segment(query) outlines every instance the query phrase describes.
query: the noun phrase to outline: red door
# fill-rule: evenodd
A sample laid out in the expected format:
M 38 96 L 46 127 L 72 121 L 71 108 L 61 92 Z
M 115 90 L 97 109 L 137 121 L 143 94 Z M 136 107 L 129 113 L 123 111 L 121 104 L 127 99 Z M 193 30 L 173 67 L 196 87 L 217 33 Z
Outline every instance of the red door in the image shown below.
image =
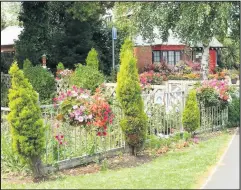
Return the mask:
M 209 50 L 209 71 L 210 73 L 214 73 L 214 71 L 216 67 L 217 59 L 217 55 L 216 50 Z

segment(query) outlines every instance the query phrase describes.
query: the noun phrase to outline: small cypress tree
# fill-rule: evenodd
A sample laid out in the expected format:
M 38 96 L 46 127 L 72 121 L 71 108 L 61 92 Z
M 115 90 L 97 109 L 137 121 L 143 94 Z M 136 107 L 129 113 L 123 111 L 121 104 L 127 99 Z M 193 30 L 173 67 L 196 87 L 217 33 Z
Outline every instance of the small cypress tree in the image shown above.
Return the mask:
M 89 51 L 87 58 L 86 57 L 86 62 L 87 66 L 90 66 L 98 70 L 99 66 L 98 56 L 98 52 L 93 48 Z
M 128 49 L 133 51 L 133 44 L 131 40 L 127 39 L 125 39 L 124 43 L 121 48 L 120 53 L 120 62 L 122 60 L 126 50 Z
M 16 62 L 12 64 L 12 65 L 9 71 L 11 78 L 11 87 L 9 90 L 9 102 L 10 112 L 7 117 L 11 127 L 11 131 L 13 142 L 13 148 L 16 153 L 20 155 L 21 159 L 28 163 L 33 172 L 34 177 L 40 177 L 44 175 L 44 172 L 42 167 L 41 156 L 44 150 L 45 139 L 43 122 L 41 118 L 41 110 L 38 104 L 38 96 L 36 92 L 28 81 L 24 76 L 23 71 L 20 70 Z
M 63 63 L 61 62 L 59 62 L 57 66 L 57 70 L 64 70 L 65 69 Z
M 33 66 L 30 60 L 29 59 L 25 59 L 23 65 L 23 69 L 25 70 L 31 67 L 33 67 Z
M 117 97 L 121 105 L 122 109 L 124 113 L 124 117 L 121 121 L 120 124 L 125 135 L 125 139 L 131 150 L 131 155 L 136 155 L 137 151 L 141 148 L 144 143 L 146 137 L 147 123 L 147 117 L 144 111 L 144 106 L 143 101 L 141 95 L 141 89 L 139 81 L 138 73 L 136 65 L 137 61 L 133 54 L 133 50 L 126 44 L 131 44 L 130 40 L 126 40 L 121 50 L 122 53 L 120 70 L 117 77 L 117 90 L 116 88 Z
M 193 133 L 196 129 L 200 127 L 200 112 L 197 100 L 196 93 L 196 89 L 195 91 L 194 89 L 189 92 L 185 106 L 182 118 L 182 122 L 185 130 L 189 132 L 189 133 Z

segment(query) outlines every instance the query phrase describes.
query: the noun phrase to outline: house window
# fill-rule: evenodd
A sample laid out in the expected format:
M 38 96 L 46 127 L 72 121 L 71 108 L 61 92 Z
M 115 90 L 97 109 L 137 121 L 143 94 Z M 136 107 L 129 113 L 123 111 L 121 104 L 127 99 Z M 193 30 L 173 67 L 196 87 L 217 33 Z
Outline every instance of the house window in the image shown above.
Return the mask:
M 153 51 L 153 62 L 164 62 L 171 65 L 176 65 L 181 59 L 181 51 Z
M 153 51 L 153 62 L 160 62 L 160 51 Z
M 177 51 L 175 53 L 175 64 L 177 64 L 181 59 L 181 52 Z
M 174 51 L 169 51 L 168 54 L 168 64 L 174 65 L 175 63 L 175 56 Z
M 168 59 L 168 52 L 166 51 L 162 51 L 162 61 L 166 63 L 167 63 Z

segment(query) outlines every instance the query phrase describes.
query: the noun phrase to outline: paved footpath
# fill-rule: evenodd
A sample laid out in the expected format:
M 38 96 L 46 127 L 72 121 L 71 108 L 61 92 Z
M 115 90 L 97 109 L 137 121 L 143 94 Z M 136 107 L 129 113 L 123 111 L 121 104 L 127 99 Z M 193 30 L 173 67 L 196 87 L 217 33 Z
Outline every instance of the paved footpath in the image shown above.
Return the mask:
M 214 170 L 214 173 L 211 174 L 201 189 L 239 189 L 239 154 L 240 156 L 239 147 L 239 130 L 232 139 L 227 150 L 221 158 L 219 162 Z

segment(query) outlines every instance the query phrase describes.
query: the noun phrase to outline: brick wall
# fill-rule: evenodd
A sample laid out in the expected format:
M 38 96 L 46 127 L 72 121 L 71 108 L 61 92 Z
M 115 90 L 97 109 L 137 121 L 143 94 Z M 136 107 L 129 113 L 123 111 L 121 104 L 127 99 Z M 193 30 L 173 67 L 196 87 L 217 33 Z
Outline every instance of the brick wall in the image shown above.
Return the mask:
M 151 46 L 140 46 L 138 47 L 134 47 L 134 53 L 137 59 L 137 65 L 139 72 L 142 72 L 145 66 L 149 65 L 147 64 L 152 64 L 152 50 Z

